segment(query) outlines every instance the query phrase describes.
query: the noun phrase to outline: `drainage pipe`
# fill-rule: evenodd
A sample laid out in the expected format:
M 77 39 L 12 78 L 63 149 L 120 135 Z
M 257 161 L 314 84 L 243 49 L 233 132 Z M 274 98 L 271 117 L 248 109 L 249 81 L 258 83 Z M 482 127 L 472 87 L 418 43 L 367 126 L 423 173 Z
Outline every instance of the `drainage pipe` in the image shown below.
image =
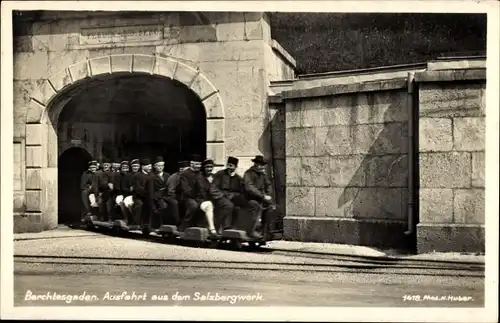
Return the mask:
M 414 129 L 415 129 L 414 87 L 414 72 L 409 72 L 407 80 L 407 100 L 408 122 L 408 186 L 408 200 L 407 211 L 408 229 L 405 233 L 405 235 L 410 235 L 414 232 L 415 220 L 415 191 L 414 193 L 415 185 L 415 159 L 416 153 Z

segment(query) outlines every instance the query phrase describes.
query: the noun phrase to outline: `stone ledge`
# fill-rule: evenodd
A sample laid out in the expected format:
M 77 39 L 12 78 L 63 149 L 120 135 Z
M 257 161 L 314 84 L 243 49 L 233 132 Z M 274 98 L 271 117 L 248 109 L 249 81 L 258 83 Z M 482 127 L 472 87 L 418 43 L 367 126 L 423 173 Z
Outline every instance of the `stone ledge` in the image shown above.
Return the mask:
M 273 52 L 276 52 L 279 56 L 285 60 L 285 62 L 292 66 L 295 69 L 297 65 L 296 61 L 280 44 L 274 39 L 273 38 L 270 45 L 273 50 Z
M 479 69 L 467 69 L 445 70 L 433 70 L 429 71 L 419 72 L 415 74 L 415 80 L 417 83 L 422 82 L 431 82 L 454 81 L 481 80 L 486 81 L 486 68 L 481 68 Z
M 426 253 L 434 251 L 441 252 L 485 252 L 485 229 L 484 225 L 445 224 L 435 224 L 421 223 L 417 225 L 417 247 L 418 253 Z
M 317 86 L 312 88 L 283 91 L 281 94 L 284 99 L 289 99 L 308 98 L 322 96 L 338 95 L 343 94 L 364 92 L 387 91 L 387 90 L 402 89 L 407 87 L 407 78 L 399 78 L 397 79 L 379 81 L 363 82 L 347 84 L 338 84 Z
M 40 232 L 44 231 L 43 214 L 39 213 L 27 212 L 29 213 L 14 213 L 14 219 L 13 224 L 14 222 L 14 233 Z
M 284 236 L 285 240 L 309 242 L 336 243 L 387 248 L 404 249 L 411 248 L 411 238 L 403 234 L 407 228 L 407 224 L 402 221 L 395 221 L 364 219 L 324 218 L 304 217 L 296 217 L 288 216 L 284 218 Z

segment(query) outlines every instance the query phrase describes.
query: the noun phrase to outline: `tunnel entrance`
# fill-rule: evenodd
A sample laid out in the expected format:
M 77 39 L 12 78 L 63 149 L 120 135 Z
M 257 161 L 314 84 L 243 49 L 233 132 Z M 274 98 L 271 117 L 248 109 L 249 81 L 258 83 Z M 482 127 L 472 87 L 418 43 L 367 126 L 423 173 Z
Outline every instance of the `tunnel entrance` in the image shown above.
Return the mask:
M 69 168 L 71 163 L 81 173 L 88 167 L 75 160 L 79 157 L 87 163 L 89 156 L 77 155 L 76 151 L 87 151 L 92 159 L 109 159 L 113 161 L 130 160 L 137 158 L 148 158 L 153 159 L 157 156 L 162 156 L 165 161 L 165 171 L 171 173 L 176 171 L 178 160 L 188 159 L 191 154 L 197 154 L 206 159 L 206 117 L 204 107 L 198 96 L 185 85 L 177 81 L 161 76 L 137 73 L 113 74 L 111 78 L 94 80 L 78 86 L 77 92 L 68 97 L 58 117 L 57 124 L 58 150 L 64 159 L 74 158 L 64 166 L 62 158 L 59 162 L 58 171 L 64 176 L 59 179 L 59 186 L 67 189 L 60 189 L 58 198 L 60 205 L 59 219 L 74 218 L 75 214 L 68 210 L 69 205 L 81 205 L 80 196 L 75 190 L 68 189 L 69 185 L 76 185 L 67 177 L 71 172 Z M 72 153 L 68 153 L 73 147 L 80 147 Z M 65 211 L 69 215 L 62 215 Z
M 59 158 L 58 163 L 58 177 L 59 183 L 58 190 L 58 194 L 61 198 L 58 199 L 58 224 L 66 224 L 78 222 L 80 219 L 80 210 L 82 210 L 83 206 L 80 196 L 80 182 L 82 173 L 88 169 L 88 163 L 92 158 L 91 156 L 84 148 L 74 147 L 63 152 Z

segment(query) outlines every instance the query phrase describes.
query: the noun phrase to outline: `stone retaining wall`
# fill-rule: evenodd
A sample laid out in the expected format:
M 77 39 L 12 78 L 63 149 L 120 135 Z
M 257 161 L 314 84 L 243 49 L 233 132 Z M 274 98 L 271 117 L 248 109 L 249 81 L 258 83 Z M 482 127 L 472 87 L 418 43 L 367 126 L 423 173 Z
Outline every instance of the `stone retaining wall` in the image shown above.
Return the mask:
M 461 70 L 431 71 L 416 74 L 415 78 L 419 85 L 419 164 L 420 187 L 418 237 L 418 252 L 441 251 L 455 251 L 484 252 L 485 248 L 484 232 L 485 210 L 485 187 L 484 183 L 485 161 L 485 90 L 486 80 L 485 69 L 465 69 Z

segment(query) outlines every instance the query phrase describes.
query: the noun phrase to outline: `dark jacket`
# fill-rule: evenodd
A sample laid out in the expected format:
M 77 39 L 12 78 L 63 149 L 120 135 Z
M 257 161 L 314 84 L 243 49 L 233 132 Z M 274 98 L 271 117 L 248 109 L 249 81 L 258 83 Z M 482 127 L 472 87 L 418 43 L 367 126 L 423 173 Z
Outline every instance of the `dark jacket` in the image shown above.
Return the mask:
M 243 191 L 243 181 L 241 177 L 237 173 L 232 176 L 225 170 L 219 170 L 213 177 L 213 181 L 211 185 L 211 197 L 215 200 L 225 197 L 231 199 L 234 197 L 239 196 Z
M 170 175 L 169 173 L 165 172 L 164 171 L 161 177 L 159 174 L 154 174 L 153 177 L 153 181 L 154 199 L 160 199 L 167 196 L 167 181 Z
M 81 179 L 81 183 L 80 188 L 82 191 L 87 189 L 89 194 L 94 193 L 95 195 L 98 191 L 98 174 L 94 173 L 91 172 L 87 170 L 82 174 Z
M 254 166 L 253 166 L 244 173 L 243 181 L 244 183 L 245 194 L 247 198 L 259 201 L 263 201 L 265 195 L 271 196 L 271 183 L 268 178 L 266 174 L 259 173 Z
M 116 177 L 115 180 L 115 189 L 117 194 L 122 195 L 130 195 L 131 193 L 130 189 L 133 183 L 132 182 L 132 174 L 119 172 Z
M 199 172 L 195 172 L 190 169 L 186 169 L 188 170 L 183 171 L 181 175 L 180 176 L 180 185 L 179 183 L 180 195 L 181 199 L 195 199 L 197 198 L 195 189 L 195 185 L 198 177 L 203 175 Z
M 195 187 L 194 189 L 196 198 L 194 199 L 199 203 L 203 203 L 201 202 L 205 201 L 211 200 L 211 193 L 210 195 L 211 184 L 209 180 L 205 175 L 201 174 L 196 178 Z
M 110 171 L 97 171 L 96 173 L 98 177 L 98 180 L 99 192 L 105 192 L 109 191 L 109 185 L 108 187 L 109 182 L 114 184 L 114 173 Z
M 181 173 L 177 172 L 173 174 L 167 179 L 167 196 L 169 197 L 180 198 L 179 194 L 180 174 Z
M 141 171 L 132 175 L 132 192 L 134 196 L 145 200 L 151 202 L 154 195 L 153 184 L 153 178 L 151 174 L 146 174 Z

